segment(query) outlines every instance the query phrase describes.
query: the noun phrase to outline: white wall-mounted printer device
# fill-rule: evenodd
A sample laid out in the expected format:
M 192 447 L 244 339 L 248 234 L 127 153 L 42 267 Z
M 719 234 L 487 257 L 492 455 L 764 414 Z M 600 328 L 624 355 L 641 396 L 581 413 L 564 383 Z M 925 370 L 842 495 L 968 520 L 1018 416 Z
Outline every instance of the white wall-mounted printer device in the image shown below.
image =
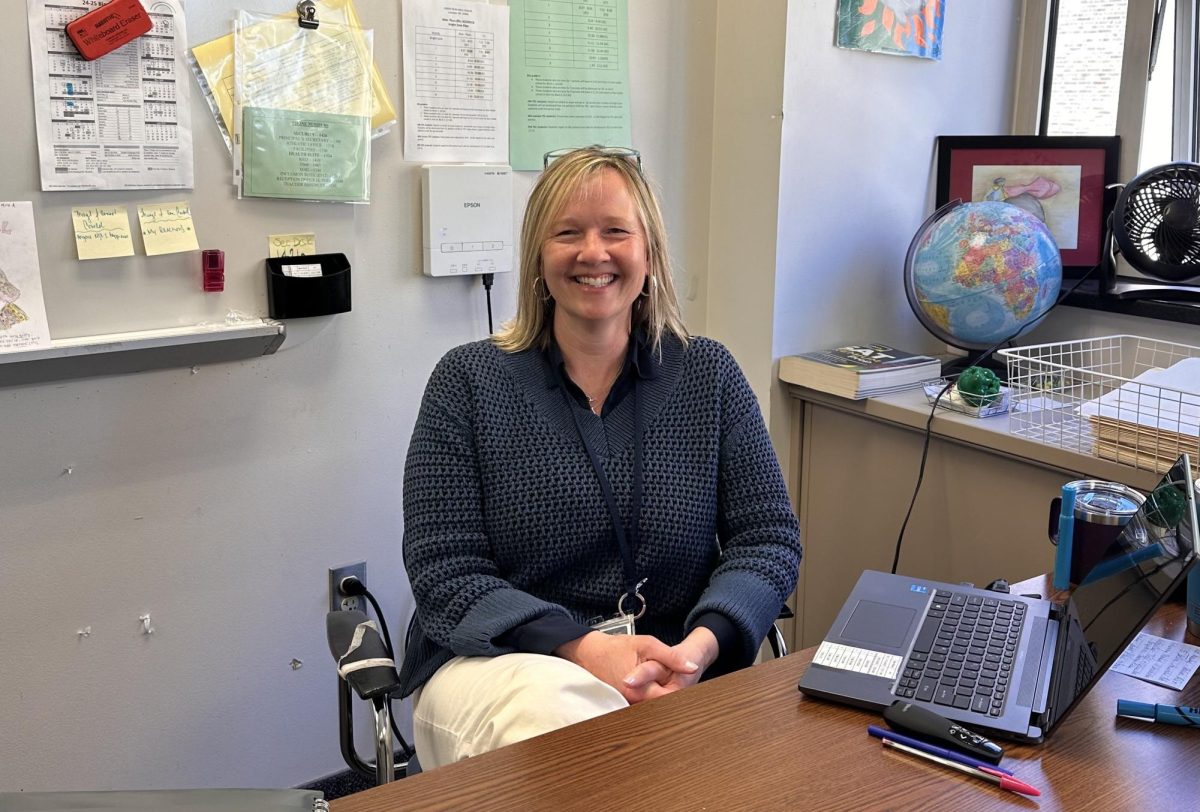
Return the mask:
M 509 272 L 513 269 L 513 178 L 511 166 L 502 165 L 467 164 L 432 164 L 422 166 L 422 201 L 424 221 L 423 244 L 423 273 L 434 277 Z

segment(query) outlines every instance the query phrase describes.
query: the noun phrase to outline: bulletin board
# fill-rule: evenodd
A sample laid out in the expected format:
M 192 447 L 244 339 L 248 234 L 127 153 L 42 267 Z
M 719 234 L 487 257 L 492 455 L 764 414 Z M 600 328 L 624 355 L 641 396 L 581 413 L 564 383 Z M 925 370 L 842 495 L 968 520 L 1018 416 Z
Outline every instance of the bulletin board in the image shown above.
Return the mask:
M 0 58 L 4 79 L 0 84 L 0 108 L 3 112 L 4 171 L 0 173 L 0 201 L 32 201 L 34 211 L 43 296 L 52 340 L 227 322 L 230 313 L 251 319 L 267 317 L 265 262 L 270 235 L 314 232 L 319 253 L 345 253 L 353 266 L 354 205 L 267 199 L 237 199 L 227 147 L 186 61 L 177 61 L 175 68 L 189 88 L 195 187 L 189 190 L 41 191 L 34 109 L 33 76 L 26 0 L 0 0 L 0 8 L 11 25 Z M 147 256 L 138 227 L 138 204 L 188 202 L 200 249 L 219 249 L 225 252 L 225 289 L 221 293 L 203 292 L 200 251 Z M 72 221 L 72 207 L 118 205 L 128 210 L 135 254 L 129 257 L 78 260 Z M 230 33 L 237 9 L 249 6 L 228 0 L 183 0 L 188 48 Z M 250 6 L 256 10 L 280 13 L 296 10 L 292 0 L 259 0 Z M 154 10 L 157 0 L 142 0 L 147 10 Z

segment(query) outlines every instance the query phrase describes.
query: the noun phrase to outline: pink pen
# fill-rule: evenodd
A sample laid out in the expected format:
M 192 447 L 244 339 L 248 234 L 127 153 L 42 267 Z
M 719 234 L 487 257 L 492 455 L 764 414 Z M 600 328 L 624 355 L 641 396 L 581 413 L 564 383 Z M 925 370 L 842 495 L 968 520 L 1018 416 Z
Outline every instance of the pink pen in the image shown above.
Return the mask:
M 1014 777 L 1010 776 L 988 767 L 972 767 L 948 760 L 884 738 L 881 744 L 886 748 L 896 749 L 918 757 L 932 761 L 942 765 L 990 782 L 999 785 L 1002 789 L 1016 793 L 1033 796 L 1037 796 L 1041 794 L 1039 790 Z

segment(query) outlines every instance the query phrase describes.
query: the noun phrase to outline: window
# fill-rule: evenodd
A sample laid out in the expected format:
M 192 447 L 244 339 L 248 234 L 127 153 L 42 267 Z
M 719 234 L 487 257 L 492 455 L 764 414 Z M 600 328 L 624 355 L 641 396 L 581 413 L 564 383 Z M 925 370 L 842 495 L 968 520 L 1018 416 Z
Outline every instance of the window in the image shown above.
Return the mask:
M 1126 0 L 1058 0 L 1053 22 L 1053 52 L 1047 66 L 1047 97 L 1040 132 L 1046 135 L 1113 135 L 1116 130 L 1126 16 Z
M 1014 132 L 1035 132 L 1048 135 L 1121 135 L 1122 139 L 1121 177 L 1125 181 L 1144 169 L 1174 160 L 1197 160 L 1196 85 L 1196 10 L 1200 0 L 1024 0 L 1023 42 L 1044 43 L 1044 48 L 1025 47 L 1018 68 L 1018 95 L 1014 119 Z
M 1147 169 L 1176 161 L 1200 162 L 1200 111 L 1197 47 L 1200 0 L 1021 0 L 1020 35 L 1014 91 L 1012 133 L 1054 136 L 1119 136 L 1121 140 L 1117 183 L 1127 183 Z M 1172 281 L 1146 275 L 1115 251 L 1115 264 L 1104 261 L 1073 286 L 1072 305 L 1196 324 L 1200 324 L 1200 308 L 1182 302 L 1200 302 L 1200 276 Z M 1115 248 L 1109 227 L 1104 255 Z

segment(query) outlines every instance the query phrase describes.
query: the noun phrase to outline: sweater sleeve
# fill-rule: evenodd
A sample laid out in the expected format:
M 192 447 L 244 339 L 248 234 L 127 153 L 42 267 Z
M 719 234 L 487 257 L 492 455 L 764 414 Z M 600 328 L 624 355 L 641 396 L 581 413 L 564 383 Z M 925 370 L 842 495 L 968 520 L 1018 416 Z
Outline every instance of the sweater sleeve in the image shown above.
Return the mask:
M 720 561 L 699 601 L 688 616 L 685 626 L 690 632 L 707 612 L 715 612 L 729 619 L 739 632 L 739 649 L 735 652 L 721 652 L 721 661 L 741 667 L 752 662 L 758 648 L 796 584 L 801 553 L 799 528 L 776 456 L 754 394 L 736 362 L 722 349 L 727 360 L 722 391 L 722 425 L 718 467 L 717 527 L 721 550 Z
M 480 467 L 470 415 L 473 397 L 467 373 L 447 355 L 433 371 L 420 408 L 406 460 L 404 480 L 404 556 L 414 595 L 418 621 L 427 638 L 461 656 L 492 656 L 517 650 L 511 641 L 497 642 L 506 632 L 551 613 L 570 617 L 564 608 L 519 590 L 500 576 L 485 530 Z

